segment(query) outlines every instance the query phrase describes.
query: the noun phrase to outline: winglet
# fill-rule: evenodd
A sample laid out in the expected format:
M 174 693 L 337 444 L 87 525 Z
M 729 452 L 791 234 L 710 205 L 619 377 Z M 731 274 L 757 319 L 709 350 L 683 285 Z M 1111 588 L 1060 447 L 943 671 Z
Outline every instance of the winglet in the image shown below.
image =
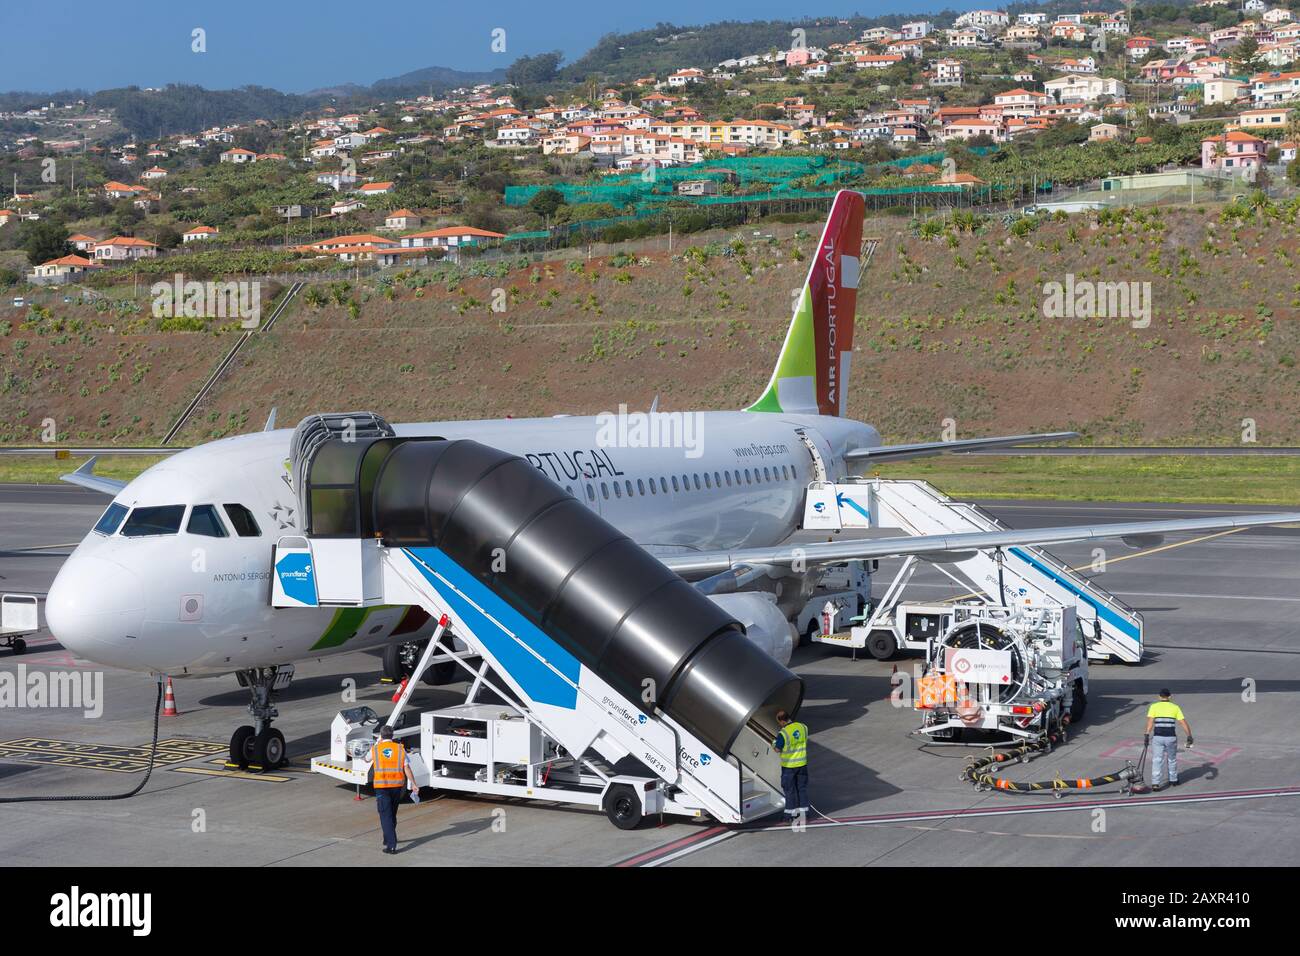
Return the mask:
M 272 407 L 264 426 L 263 431 L 270 431 L 275 430 L 278 407 Z
M 94 468 L 98 459 L 98 455 L 93 455 L 72 473 L 60 476 L 60 480 L 114 497 L 126 486 L 127 482 L 100 476 L 94 474 Z

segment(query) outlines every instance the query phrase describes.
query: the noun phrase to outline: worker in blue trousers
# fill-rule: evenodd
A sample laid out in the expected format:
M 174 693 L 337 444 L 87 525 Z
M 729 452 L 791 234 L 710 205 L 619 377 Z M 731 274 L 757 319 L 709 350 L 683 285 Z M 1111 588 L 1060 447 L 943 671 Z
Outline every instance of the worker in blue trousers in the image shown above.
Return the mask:
M 780 710 L 776 716 L 780 729 L 774 741 L 774 748 L 780 756 L 781 770 L 781 782 L 785 797 L 785 813 L 789 816 L 806 815 L 809 808 L 807 793 L 808 772 L 807 767 L 807 751 L 809 732 L 805 724 L 792 720 L 787 712 Z
M 1177 726 L 1181 725 L 1186 735 L 1186 742 L 1189 749 L 1193 744 L 1193 736 L 1189 725 L 1180 707 L 1171 700 L 1171 691 L 1162 688 L 1159 692 L 1159 700 L 1150 705 L 1147 715 L 1145 743 L 1152 749 L 1152 776 L 1153 790 L 1158 792 L 1178 784 L 1177 749 Z
M 373 745 L 370 756 L 374 771 L 373 785 L 383 834 L 383 852 L 389 854 L 397 853 L 396 819 L 398 807 L 404 789 L 409 788 L 414 794 L 419 792 L 405 747 L 401 742 L 394 740 L 393 728 L 386 724 L 380 729 L 380 739 Z

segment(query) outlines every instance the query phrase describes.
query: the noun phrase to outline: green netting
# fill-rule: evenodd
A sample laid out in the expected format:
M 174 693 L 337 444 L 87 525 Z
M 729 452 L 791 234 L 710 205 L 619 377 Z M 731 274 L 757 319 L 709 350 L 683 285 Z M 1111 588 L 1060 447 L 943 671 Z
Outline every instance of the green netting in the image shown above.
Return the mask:
M 826 187 L 863 173 L 863 164 L 818 156 L 800 156 L 728 157 L 685 166 L 654 169 L 652 177 L 634 172 L 606 177 L 597 182 L 505 187 L 505 203 L 509 206 L 523 206 L 542 190 L 555 189 L 571 204 L 604 202 L 619 206 L 655 204 L 671 200 L 682 200 L 706 204 L 721 201 L 734 201 L 732 197 L 707 196 L 695 197 L 679 195 L 676 191 L 677 183 L 696 180 L 733 181 L 740 190 L 752 190 L 754 186 L 767 185 L 763 192 L 734 197 L 742 201 L 761 201 L 760 195 L 781 198 L 818 198 L 822 192 L 792 185 L 791 181 L 803 181 L 805 186 Z

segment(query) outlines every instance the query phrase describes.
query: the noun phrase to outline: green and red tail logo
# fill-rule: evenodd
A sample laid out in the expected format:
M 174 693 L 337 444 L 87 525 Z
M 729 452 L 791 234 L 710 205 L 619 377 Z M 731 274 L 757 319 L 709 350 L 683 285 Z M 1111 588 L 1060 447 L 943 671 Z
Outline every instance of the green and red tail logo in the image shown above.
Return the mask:
M 802 290 L 780 355 L 764 394 L 746 410 L 840 416 L 845 413 L 859 276 L 865 203 L 861 193 L 842 189 L 836 196 Z

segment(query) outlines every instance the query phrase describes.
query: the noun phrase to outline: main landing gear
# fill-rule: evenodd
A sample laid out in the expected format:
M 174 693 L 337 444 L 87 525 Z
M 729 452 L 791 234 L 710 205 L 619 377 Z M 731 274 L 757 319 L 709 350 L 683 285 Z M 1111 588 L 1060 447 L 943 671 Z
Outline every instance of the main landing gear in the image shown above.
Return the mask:
M 274 692 L 285 689 L 293 679 L 294 669 L 291 664 L 241 670 L 235 673 L 240 685 L 249 688 L 252 698 L 248 710 L 254 721 L 253 725 L 244 725 L 236 729 L 231 738 L 228 766 L 236 766 L 240 769 L 273 770 L 287 764 L 285 739 L 282 733 L 271 726 L 271 720 L 279 715 L 272 702 Z
M 427 646 L 428 640 L 414 642 L 388 644 L 384 649 L 382 659 L 382 675 L 387 682 L 398 683 L 412 675 Z M 428 686 L 439 686 L 457 681 L 458 666 L 455 660 L 436 656 L 420 678 Z M 454 647 L 449 633 L 442 637 L 442 647 L 449 650 Z

